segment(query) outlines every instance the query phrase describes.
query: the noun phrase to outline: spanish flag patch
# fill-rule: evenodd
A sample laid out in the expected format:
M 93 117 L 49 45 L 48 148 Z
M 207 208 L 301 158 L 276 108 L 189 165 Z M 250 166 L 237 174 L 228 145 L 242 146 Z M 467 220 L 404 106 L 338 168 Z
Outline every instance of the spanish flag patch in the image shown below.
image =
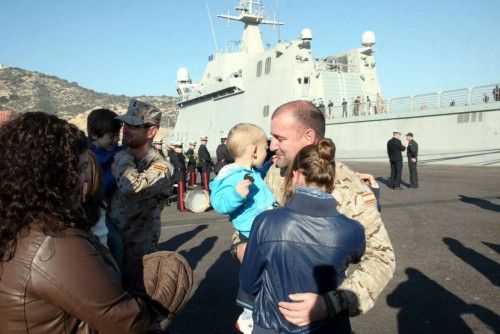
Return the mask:
M 367 192 L 363 194 L 362 193 L 362 197 L 363 201 L 367 204 L 375 204 L 376 202 L 376 198 L 373 192 Z
M 152 166 L 152 168 L 161 172 L 165 172 L 163 171 L 167 168 L 166 167 L 160 164 L 156 164 Z

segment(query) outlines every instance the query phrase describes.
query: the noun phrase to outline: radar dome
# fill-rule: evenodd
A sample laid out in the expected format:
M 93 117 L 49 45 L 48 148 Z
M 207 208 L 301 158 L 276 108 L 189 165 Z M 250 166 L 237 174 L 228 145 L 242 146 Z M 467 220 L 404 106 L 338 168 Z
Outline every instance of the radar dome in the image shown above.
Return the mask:
M 371 47 L 372 46 L 376 43 L 375 36 L 374 32 L 370 31 L 365 31 L 362 36 L 362 45 L 367 47 Z
M 307 28 L 303 28 L 301 31 L 301 39 L 304 40 L 312 40 L 312 33 L 311 29 Z
M 177 81 L 180 82 L 188 82 L 190 81 L 189 72 L 187 68 L 182 67 L 177 70 Z

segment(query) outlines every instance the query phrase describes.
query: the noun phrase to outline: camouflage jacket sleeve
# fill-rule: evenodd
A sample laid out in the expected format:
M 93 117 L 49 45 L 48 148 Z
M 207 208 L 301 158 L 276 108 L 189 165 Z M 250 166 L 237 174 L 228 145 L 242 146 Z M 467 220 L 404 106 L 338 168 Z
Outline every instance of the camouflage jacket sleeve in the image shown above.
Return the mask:
M 114 172 L 118 190 L 123 195 L 128 195 L 140 193 L 144 190 L 149 188 L 157 182 L 170 179 L 172 174 L 172 166 L 165 159 L 154 159 L 148 167 L 144 171 L 139 172 L 135 164 L 131 155 L 125 151 L 121 151 L 115 155 Z M 164 191 L 161 187 L 157 187 L 159 191 Z
M 337 161 L 336 176 L 336 184 L 333 194 L 338 203 L 338 210 L 345 215 L 360 222 L 365 227 L 366 250 L 360 262 L 339 287 L 338 291 L 342 292 L 347 301 L 350 315 L 354 316 L 369 311 L 374 305 L 375 301 L 392 277 L 395 270 L 395 258 L 393 248 L 377 207 L 375 196 L 368 186 L 363 183 L 355 173 L 342 163 Z

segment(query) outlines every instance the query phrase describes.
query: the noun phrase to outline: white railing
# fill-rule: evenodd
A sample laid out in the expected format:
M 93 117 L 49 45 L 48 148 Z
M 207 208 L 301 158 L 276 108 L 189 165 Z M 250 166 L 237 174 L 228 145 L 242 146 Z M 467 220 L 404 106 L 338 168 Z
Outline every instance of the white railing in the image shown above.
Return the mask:
M 445 91 L 383 100 L 381 99 L 369 102 L 362 100 L 357 104 L 353 100 L 349 101 L 346 110 L 341 105 L 337 104 L 332 107 L 324 106 L 323 110 L 327 120 L 333 119 L 357 117 L 361 117 L 387 113 L 392 114 L 398 114 L 410 112 L 424 112 L 428 111 L 439 112 L 453 112 L 453 108 L 477 106 L 482 104 L 486 106 L 492 103 L 496 103 L 500 104 L 500 88 L 496 89 L 500 84 L 491 84 L 482 86 Z

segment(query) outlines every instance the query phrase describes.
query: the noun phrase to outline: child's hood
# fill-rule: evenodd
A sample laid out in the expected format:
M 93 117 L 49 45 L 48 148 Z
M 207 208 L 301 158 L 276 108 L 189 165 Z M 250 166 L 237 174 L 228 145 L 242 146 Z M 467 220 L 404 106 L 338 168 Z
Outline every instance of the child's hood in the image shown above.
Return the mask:
M 240 178 L 242 180 L 247 173 L 252 173 L 252 170 L 238 165 L 236 163 L 232 163 L 227 165 L 222 168 L 216 177 L 212 182 L 216 183 L 214 184 L 219 184 L 228 179 L 236 179 Z

